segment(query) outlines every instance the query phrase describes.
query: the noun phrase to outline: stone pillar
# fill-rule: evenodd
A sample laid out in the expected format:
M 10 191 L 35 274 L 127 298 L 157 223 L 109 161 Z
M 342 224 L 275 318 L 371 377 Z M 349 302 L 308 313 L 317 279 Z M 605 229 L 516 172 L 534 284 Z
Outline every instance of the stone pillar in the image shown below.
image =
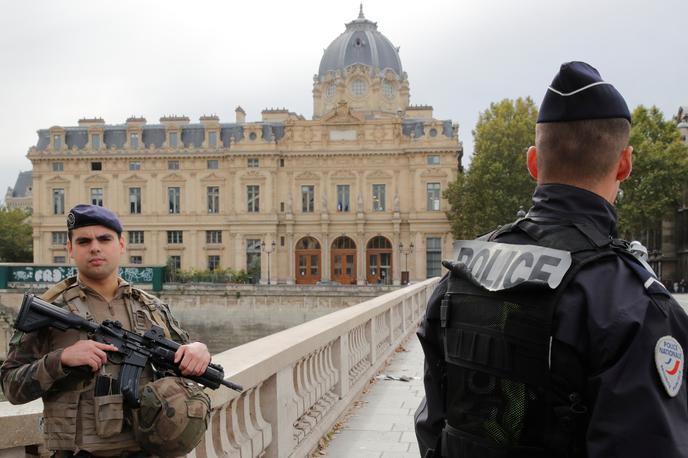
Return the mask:
M 281 369 L 266 381 L 261 398 L 261 410 L 264 414 L 264 418 L 272 427 L 273 440 L 266 450 L 265 458 L 279 458 L 289 456 L 296 446 L 293 423 L 296 419 L 296 411 L 293 402 L 295 396 L 293 367 L 290 365 Z
M 361 233 L 358 233 L 357 238 L 357 285 L 366 285 L 366 249 L 365 234 Z
M 328 225 L 325 223 L 323 223 L 321 229 L 321 237 L 322 241 L 321 252 L 322 266 L 321 279 L 324 281 L 329 281 L 331 277 L 330 254 L 330 246 L 328 230 Z
M 293 222 L 289 222 L 286 226 L 286 246 L 288 254 L 287 258 L 289 263 L 288 268 L 288 273 L 287 284 L 292 285 L 295 283 L 295 250 L 293 228 Z

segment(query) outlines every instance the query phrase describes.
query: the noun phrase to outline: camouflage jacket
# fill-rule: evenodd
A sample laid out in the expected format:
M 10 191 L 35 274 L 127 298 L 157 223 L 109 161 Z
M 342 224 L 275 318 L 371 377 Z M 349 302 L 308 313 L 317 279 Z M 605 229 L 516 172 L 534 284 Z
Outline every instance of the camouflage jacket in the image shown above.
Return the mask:
M 121 431 L 108 437 L 96 433 L 98 412 L 94 402 L 94 376 L 61 365 L 61 356 L 63 349 L 81 339 L 87 339 L 86 333 L 74 330 L 61 331 L 48 328 L 26 334 L 16 331 L 12 338 L 7 359 L 0 368 L 0 385 L 7 399 L 14 404 L 25 403 L 41 397 L 44 403 L 44 431 L 48 448 L 52 450 L 76 450 L 81 449 L 91 452 L 117 452 L 138 449 L 130 429 L 125 424 L 120 427 Z M 172 339 L 180 343 L 188 343 L 188 335 L 173 317 L 168 306 L 155 297 L 132 287 L 121 279 L 120 283 L 121 293 L 133 330 L 142 334 L 154 324 L 161 325 Z M 54 298 L 45 298 L 87 319 L 93 320 L 91 293 L 73 277 L 64 281 L 63 290 Z M 107 408 L 122 411 L 121 397 L 110 399 L 115 405 Z M 152 371 L 148 367 L 142 376 L 141 385 L 151 379 Z M 114 413 L 116 417 L 124 417 L 123 413 Z

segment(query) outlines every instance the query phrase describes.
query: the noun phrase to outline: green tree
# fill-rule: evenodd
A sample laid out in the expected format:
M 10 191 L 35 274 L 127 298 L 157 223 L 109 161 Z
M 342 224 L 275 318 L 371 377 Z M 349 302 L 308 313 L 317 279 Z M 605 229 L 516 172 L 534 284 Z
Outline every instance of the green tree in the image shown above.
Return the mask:
M 641 239 L 646 231 L 657 227 L 663 218 L 675 210 L 688 179 L 688 147 L 681 142 L 679 133 L 673 121 L 665 119 L 658 107 L 647 108 L 641 105 L 636 108 L 632 115 L 633 122 L 631 130 L 630 143 L 633 147 L 633 168 L 630 178 L 621 185 L 621 191 L 617 204 L 620 221 L 620 230 L 624 237 Z
M 444 194 L 452 208 L 447 214 L 452 226 L 452 233 L 456 239 L 470 239 L 496 228 L 515 219 L 516 214 L 520 207 L 527 209 L 530 205 L 535 183 L 531 178 L 526 168 L 526 151 L 529 146 L 534 145 L 537 109 L 531 98 L 506 99 L 490 105 L 489 109 L 481 113 L 474 132 L 474 154 L 470 167 L 465 174 L 460 174 L 455 182 L 451 183 Z
M 3 206 L 0 210 L 0 262 L 33 262 L 32 228 L 28 220 L 29 214 L 22 210 L 16 209 L 9 210 Z

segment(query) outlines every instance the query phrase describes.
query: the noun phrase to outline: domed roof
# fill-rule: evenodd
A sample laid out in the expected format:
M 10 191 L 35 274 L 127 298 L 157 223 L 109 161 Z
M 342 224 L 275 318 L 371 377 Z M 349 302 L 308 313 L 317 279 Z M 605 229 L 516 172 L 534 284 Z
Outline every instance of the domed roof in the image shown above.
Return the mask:
M 323 76 L 329 72 L 345 68 L 353 64 L 364 64 L 381 70 L 392 69 L 400 78 L 402 74 L 402 67 L 397 48 L 382 34 L 377 29 L 377 24 L 365 18 L 361 7 L 358 18 L 346 24 L 346 30 L 330 44 L 325 51 L 320 63 L 319 76 Z

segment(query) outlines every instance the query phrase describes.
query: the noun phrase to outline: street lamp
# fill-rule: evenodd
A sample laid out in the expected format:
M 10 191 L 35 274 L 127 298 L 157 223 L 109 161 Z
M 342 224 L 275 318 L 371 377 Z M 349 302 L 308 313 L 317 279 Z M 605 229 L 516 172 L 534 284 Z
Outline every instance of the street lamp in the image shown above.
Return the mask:
M 404 250 L 404 245 L 400 241 L 399 246 L 400 253 L 405 256 L 405 265 L 404 272 L 402 272 L 402 279 L 402 284 L 407 284 L 409 280 L 408 277 L 408 255 L 414 251 L 414 245 L 412 241 L 408 248 Z
M 261 242 L 261 250 L 266 253 L 268 257 L 267 261 L 267 265 L 268 285 L 272 284 L 271 283 L 270 272 L 270 254 L 275 251 L 276 242 L 273 240 L 271 244 L 271 248 L 266 248 L 266 245 L 264 240 L 262 241 Z

